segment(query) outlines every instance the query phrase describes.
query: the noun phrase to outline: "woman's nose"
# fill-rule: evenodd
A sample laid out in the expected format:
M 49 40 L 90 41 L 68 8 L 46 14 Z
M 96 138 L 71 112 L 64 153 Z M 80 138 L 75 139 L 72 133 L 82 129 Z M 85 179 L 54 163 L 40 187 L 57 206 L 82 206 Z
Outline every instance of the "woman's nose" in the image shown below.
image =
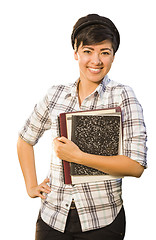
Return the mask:
M 92 57 L 91 62 L 95 65 L 101 65 L 102 63 L 102 62 L 100 58 L 99 54 L 93 54 Z

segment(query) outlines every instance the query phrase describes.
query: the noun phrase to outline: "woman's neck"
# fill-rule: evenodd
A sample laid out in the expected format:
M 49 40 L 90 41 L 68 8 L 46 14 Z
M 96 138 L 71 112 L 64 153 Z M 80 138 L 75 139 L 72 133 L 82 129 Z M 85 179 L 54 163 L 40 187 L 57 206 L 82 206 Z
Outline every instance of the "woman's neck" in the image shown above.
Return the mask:
M 82 103 L 84 99 L 88 96 L 93 92 L 94 92 L 94 90 L 98 87 L 99 83 L 91 84 L 87 84 L 87 83 L 80 80 L 79 79 L 78 87 L 78 91 L 79 105 L 81 106 Z

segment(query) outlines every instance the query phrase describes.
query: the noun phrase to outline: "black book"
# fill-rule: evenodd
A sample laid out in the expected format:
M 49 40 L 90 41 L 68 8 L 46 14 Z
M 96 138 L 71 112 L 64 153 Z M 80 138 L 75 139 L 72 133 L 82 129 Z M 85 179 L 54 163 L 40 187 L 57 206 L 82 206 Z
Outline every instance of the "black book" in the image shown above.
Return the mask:
M 113 109 L 108 109 L 85 111 L 79 112 L 67 113 L 63 114 L 63 118 L 65 115 L 64 121 L 66 121 L 65 127 L 66 129 L 68 139 L 72 140 L 81 150 L 87 153 L 92 154 L 106 156 L 122 155 L 122 127 L 121 112 L 120 108 L 115 108 Z M 79 164 L 74 163 L 70 163 L 68 166 L 70 170 L 65 170 L 65 175 L 69 177 L 69 174 L 66 174 L 70 171 L 71 182 L 67 182 L 69 183 L 76 184 L 88 182 L 92 182 L 121 178 L 117 176 L 112 176 L 105 173 L 96 169 L 92 168 Z M 67 162 L 64 163 L 67 164 Z

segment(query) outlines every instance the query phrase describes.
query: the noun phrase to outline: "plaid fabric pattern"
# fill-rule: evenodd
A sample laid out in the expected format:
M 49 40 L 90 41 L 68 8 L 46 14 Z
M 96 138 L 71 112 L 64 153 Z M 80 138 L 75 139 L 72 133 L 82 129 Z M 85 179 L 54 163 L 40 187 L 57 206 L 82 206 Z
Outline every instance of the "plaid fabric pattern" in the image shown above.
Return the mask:
M 133 90 L 129 87 L 115 82 L 109 79 L 106 75 L 101 83 L 93 93 L 85 99 L 80 108 L 79 106 L 77 88 L 78 80 L 74 84 L 54 86 L 50 88 L 43 100 L 36 105 L 33 112 L 20 132 L 20 137 L 32 145 L 35 145 L 44 132 L 45 131 L 51 129 L 52 135 L 52 139 L 58 136 L 59 131 L 57 118 L 59 114 L 63 112 L 78 111 L 93 109 L 99 109 L 120 106 L 122 110 L 123 124 L 123 154 L 139 162 L 142 166 L 146 167 L 146 130 L 144 122 L 142 108 L 135 96 Z M 52 190 L 50 194 L 47 194 L 46 199 L 41 201 L 41 217 L 45 222 L 58 231 L 64 232 L 67 217 L 72 199 L 74 198 L 82 227 L 82 231 L 87 231 L 103 227 L 111 223 L 116 217 L 122 206 L 122 180 L 120 179 L 91 183 L 72 185 L 65 185 L 63 179 L 62 161 L 56 157 L 54 150 L 51 159 L 49 178 Z

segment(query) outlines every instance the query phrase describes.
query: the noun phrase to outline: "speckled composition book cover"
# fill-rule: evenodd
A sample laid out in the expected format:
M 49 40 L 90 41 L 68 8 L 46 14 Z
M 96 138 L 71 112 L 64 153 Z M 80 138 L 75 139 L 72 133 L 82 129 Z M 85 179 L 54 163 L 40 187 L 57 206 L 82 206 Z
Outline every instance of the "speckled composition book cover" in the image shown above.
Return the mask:
M 67 113 L 61 115 L 60 121 L 62 121 L 63 135 L 67 137 L 71 140 L 83 151 L 87 153 L 92 154 L 106 156 L 112 156 L 122 154 L 122 125 L 121 112 L 120 108 L 115 108 L 113 109 L 103 109 L 97 110 Z M 92 182 L 113 179 L 120 178 L 118 177 L 109 175 L 103 172 L 96 169 L 85 166 L 80 164 L 64 162 L 63 163 L 67 164 L 68 168 L 64 168 L 65 180 L 68 176 L 68 181 L 65 181 L 66 184 L 76 184 L 88 182 Z M 69 175 L 71 180 L 69 182 Z

